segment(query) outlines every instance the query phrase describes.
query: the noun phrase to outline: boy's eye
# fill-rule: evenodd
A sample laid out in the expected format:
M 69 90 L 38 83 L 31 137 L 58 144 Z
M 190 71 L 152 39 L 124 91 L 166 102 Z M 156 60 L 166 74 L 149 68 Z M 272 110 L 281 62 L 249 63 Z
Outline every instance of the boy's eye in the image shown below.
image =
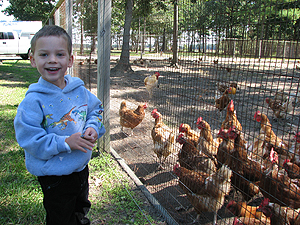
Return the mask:
M 63 56 L 65 54 L 61 53 L 58 53 L 57 56 Z
M 43 57 L 47 56 L 47 53 L 42 53 L 39 55 Z

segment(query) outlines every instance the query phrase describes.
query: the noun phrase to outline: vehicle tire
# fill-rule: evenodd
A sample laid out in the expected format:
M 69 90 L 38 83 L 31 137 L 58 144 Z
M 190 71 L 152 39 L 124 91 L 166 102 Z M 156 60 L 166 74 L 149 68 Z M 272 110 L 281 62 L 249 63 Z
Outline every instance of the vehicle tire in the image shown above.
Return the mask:
M 25 60 L 29 59 L 29 55 L 27 54 L 23 54 L 19 56 L 24 60 Z
M 20 57 L 24 60 L 30 59 L 29 58 L 30 55 L 31 49 L 29 49 L 27 54 L 21 54 Z

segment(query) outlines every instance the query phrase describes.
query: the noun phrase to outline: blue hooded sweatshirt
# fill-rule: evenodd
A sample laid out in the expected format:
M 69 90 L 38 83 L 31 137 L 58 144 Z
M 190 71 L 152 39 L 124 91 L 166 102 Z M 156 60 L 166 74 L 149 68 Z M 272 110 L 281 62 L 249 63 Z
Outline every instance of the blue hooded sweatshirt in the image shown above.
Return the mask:
M 14 122 L 17 142 L 25 151 L 25 159 L 27 170 L 32 174 L 37 176 L 56 175 L 66 175 L 83 170 L 91 158 L 92 151 L 83 152 L 79 150 L 71 150 L 64 140 L 75 133 L 79 132 L 83 134 L 88 126 L 93 128 L 97 131 L 99 139 L 105 133 L 105 129 L 102 122 L 102 116 L 100 115 L 103 111 L 103 107 L 101 101 L 84 87 L 84 82 L 78 78 L 66 74 L 65 79 L 67 84 L 63 90 L 40 77 L 39 82 L 30 85 L 24 99 L 19 105 Z

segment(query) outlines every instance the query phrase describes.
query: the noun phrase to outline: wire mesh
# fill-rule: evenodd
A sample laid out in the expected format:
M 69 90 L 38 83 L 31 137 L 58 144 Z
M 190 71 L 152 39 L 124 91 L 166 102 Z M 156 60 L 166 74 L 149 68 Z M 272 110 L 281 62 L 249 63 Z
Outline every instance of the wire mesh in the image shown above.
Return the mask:
M 284 221 L 297 221 L 300 196 L 298 182 L 299 170 L 293 173 L 292 169 L 300 166 L 298 141 L 295 137 L 299 130 L 299 77 L 300 73 L 299 14 L 299 1 L 260 1 L 252 2 L 222 1 L 176 1 L 178 5 L 178 62 L 173 65 L 173 5 L 168 7 L 164 15 L 172 15 L 166 18 L 164 29 L 159 29 L 159 21 L 157 15 L 144 19 L 133 19 L 132 23 L 130 67 L 134 72 L 123 72 L 111 70 L 110 85 L 110 134 L 111 146 L 126 162 L 147 188 L 178 224 L 197 223 L 201 224 L 212 223 L 215 215 L 219 224 L 243 223 L 248 224 L 269 224 L 272 219 L 266 210 L 270 208 L 272 216 Z M 92 37 L 85 36 L 88 41 L 81 45 L 79 35 L 80 27 L 78 19 L 73 26 L 73 37 L 76 55 L 74 75 L 82 78 L 89 89 L 95 91 L 97 84 L 97 58 L 92 46 Z M 126 101 L 128 108 L 135 110 L 139 104 L 147 102 L 148 106 L 145 110 L 145 116 L 141 123 L 134 128 L 125 128 L 121 131 L 119 110 L 122 99 Z M 164 132 L 166 145 L 160 149 L 166 157 L 159 158 L 154 149 L 159 146 L 152 137 L 152 131 L 155 126 L 154 108 L 160 113 L 164 123 L 172 132 L 174 139 Z M 196 146 L 188 141 L 194 137 L 182 137 L 183 145 L 178 138 L 181 124 L 188 124 L 199 139 Z M 159 71 L 158 86 L 153 87 L 153 94 L 151 98 L 144 85 L 144 78 Z M 122 34 L 112 33 L 112 53 L 121 53 Z M 208 128 L 198 128 L 201 124 L 199 117 L 210 125 L 211 136 L 204 133 Z M 111 69 L 119 63 L 119 54 L 111 56 Z M 289 218 L 277 208 L 282 209 L 290 209 L 293 215 Z M 82 46 L 86 46 L 84 56 L 79 53 Z M 150 28 L 157 27 L 156 33 L 147 32 Z M 263 206 L 267 197 L 270 201 L 269 206 Z M 222 171 L 224 164 L 228 168 L 227 172 Z M 194 149 L 198 153 L 188 155 Z M 210 152 L 213 148 L 217 149 L 215 153 Z M 191 170 L 185 172 L 184 167 Z M 206 140 L 208 136 L 213 139 Z

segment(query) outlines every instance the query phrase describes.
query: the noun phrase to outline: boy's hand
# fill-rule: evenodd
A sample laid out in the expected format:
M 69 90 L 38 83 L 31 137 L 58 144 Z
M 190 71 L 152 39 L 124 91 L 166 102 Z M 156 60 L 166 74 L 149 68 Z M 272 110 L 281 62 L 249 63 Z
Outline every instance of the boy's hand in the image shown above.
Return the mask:
M 88 127 L 85 132 L 85 133 L 81 136 L 85 139 L 89 141 L 94 144 L 98 138 L 98 135 L 94 128 L 90 127 Z
M 88 151 L 85 149 L 92 150 L 94 146 L 95 145 L 91 141 L 82 137 L 80 132 L 73 134 L 70 137 L 66 138 L 65 142 L 70 146 L 71 150 L 79 150 L 85 153 Z M 93 137 L 88 137 L 91 138 Z M 86 131 L 85 133 L 87 133 Z

